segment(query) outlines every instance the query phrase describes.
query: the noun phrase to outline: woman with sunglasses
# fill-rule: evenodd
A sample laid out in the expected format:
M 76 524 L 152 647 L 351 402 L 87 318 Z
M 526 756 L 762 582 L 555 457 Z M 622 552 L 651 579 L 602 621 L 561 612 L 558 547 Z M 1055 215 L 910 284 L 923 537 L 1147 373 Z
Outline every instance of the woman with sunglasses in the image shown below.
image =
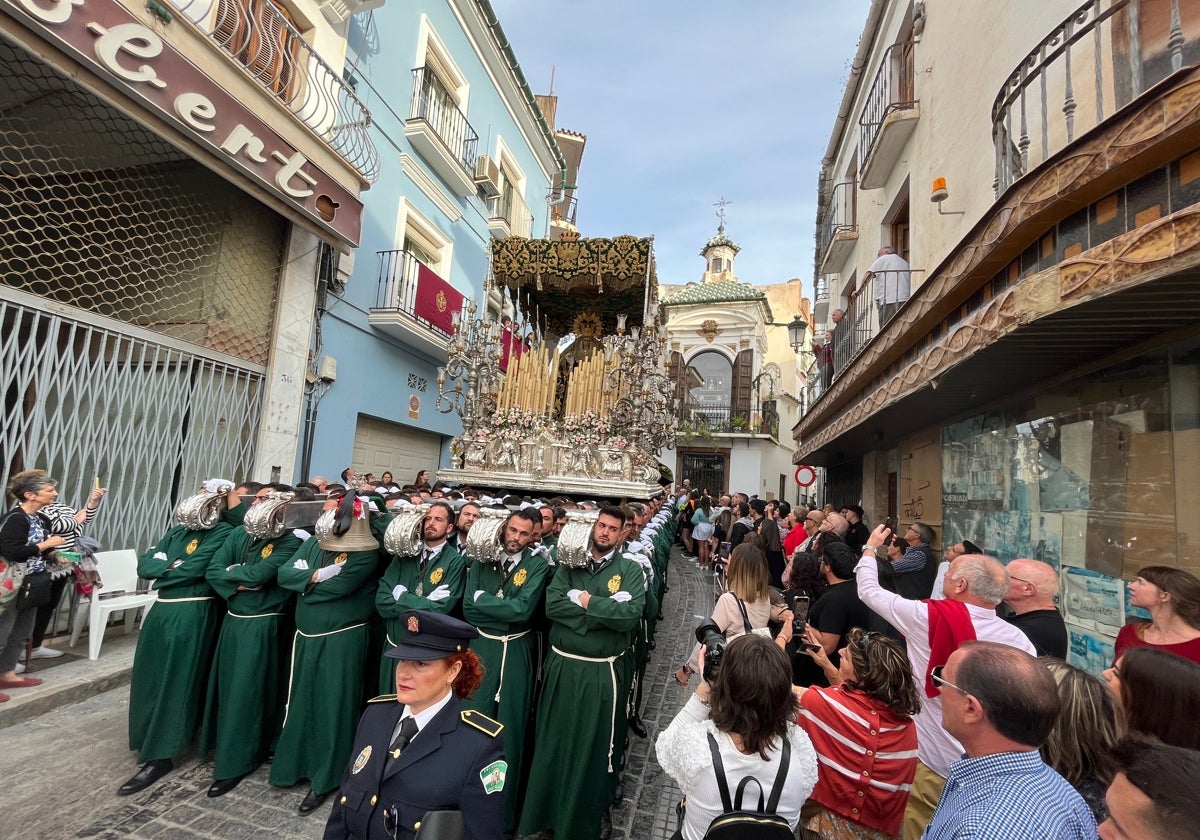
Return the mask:
M 823 668 L 831 686 L 802 689 L 798 724 L 807 732 L 818 754 L 818 783 L 810 798 L 821 807 L 806 825 L 827 840 L 883 840 L 897 837 L 917 765 L 917 732 L 911 717 L 920 711 L 920 698 L 909 660 L 900 644 L 880 633 L 853 628 L 840 652 L 840 664 L 834 667 L 823 647 L 816 629 L 808 626 L 806 651 Z M 781 635 L 790 635 L 790 626 Z

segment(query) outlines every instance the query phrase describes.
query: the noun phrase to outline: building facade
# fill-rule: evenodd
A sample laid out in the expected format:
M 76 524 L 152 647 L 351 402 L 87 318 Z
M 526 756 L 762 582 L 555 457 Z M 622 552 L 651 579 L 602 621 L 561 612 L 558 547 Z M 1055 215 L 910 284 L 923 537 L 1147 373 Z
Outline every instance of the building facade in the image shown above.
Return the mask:
M 333 378 L 318 373 L 309 387 L 304 438 L 296 463 L 301 474 L 335 475 L 347 466 L 376 473 L 391 469 L 400 484 L 411 482 L 422 468 L 434 472 L 447 461 L 449 440 L 462 430 L 457 415 L 437 411 L 437 367 L 444 365 L 453 316 L 470 299 L 498 313 L 511 304 L 498 298 L 482 302 L 491 240 L 511 236 L 544 238 L 550 230 L 552 210 L 567 202 L 561 187 L 575 179 L 488 3 L 456 0 L 437 4 L 392 4 L 352 19 L 347 38 L 349 75 L 372 110 L 385 164 L 366 208 L 361 245 L 346 284 L 327 293 L 313 355 Z
M 176 0 L 162 2 L 1 0 L 0 19 L 0 378 L 4 397 L 0 481 L 21 469 L 44 468 L 61 480 L 62 500 L 80 505 L 97 482 L 112 491 L 91 533 L 108 547 L 142 547 L 162 531 L 176 502 L 210 476 L 292 476 L 318 284 L 336 275 L 341 256 L 360 244 L 362 195 L 379 172 L 380 160 L 368 128 L 371 112 L 342 77 L 347 16 L 364 6 L 357 0 Z
M 741 491 L 767 499 L 786 499 L 793 502 L 810 491 L 796 484 L 787 433 L 799 416 L 800 398 L 806 393 L 811 357 L 804 340 L 801 355 L 790 346 L 786 320 L 798 313 L 808 324 L 812 321 L 809 301 L 803 298 L 801 281 L 761 286 L 740 282 L 733 268 L 740 247 L 725 235 L 723 224 L 700 252 L 706 266 L 700 282 L 660 288 L 669 348 L 668 362 L 680 408 L 679 425 L 673 468 L 677 482 L 688 478 L 693 486 L 714 492 Z M 664 462 L 671 464 L 670 454 L 663 454 Z M 785 319 L 777 324 L 775 312 Z
M 1194 113 L 1200 84 L 1200 3 L 1183 0 L 1055 2 L 1023 7 L 873 1 L 820 175 L 816 266 L 817 322 L 834 329 L 833 375 L 794 429 L 796 460 L 827 467 L 829 500 L 841 505 L 860 499 L 873 522 L 889 515 L 933 525 L 942 545 L 968 538 L 1004 561 L 1030 556 L 1060 568 L 1072 661 L 1095 670 L 1111 663 L 1115 632 L 1132 616 L 1123 585 L 1141 566 L 1164 563 L 1200 571 L 1200 480 L 1191 466 L 1200 424 L 1197 202 L 1200 198 L 1200 129 Z M 875 263 L 883 246 L 891 246 L 906 265 Z

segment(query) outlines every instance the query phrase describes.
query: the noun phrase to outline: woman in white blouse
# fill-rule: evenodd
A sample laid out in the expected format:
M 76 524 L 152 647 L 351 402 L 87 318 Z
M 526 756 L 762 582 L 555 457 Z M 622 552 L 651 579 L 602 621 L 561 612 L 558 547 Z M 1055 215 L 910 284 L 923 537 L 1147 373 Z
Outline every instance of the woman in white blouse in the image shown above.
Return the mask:
M 750 633 L 728 643 L 712 687 L 704 681 L 655 743 L 659 765 L 679 784 L 686 798 L 679 836 L 685 840 L 702 840 L 712 821 L 724 811 L 709 741 L 713 737 L 731 793 L 749 776 L 757 780 L 768 801 L 778 780 L 784 755 L 788 763 L 775 813 L 796 829 L 801 808 L 817 782 L 817 757 L 808 736 L 795 725 L 799 705 L 791 684 L 791 666 L 786 654 L 768 638 Z M 756 785 L 746 785 L 749 796 L 741 808 L 753 811 L 757 806 Z

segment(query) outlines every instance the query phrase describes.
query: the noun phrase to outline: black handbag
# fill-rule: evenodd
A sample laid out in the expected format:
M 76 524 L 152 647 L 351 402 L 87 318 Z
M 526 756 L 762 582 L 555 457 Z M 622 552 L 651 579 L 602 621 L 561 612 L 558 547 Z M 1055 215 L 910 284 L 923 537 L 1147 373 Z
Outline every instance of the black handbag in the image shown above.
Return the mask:
M 26 575 L 21 585 L 16 602 L 16 607 L 18 611 L 45 606 L 51 602 L 52 578 L 47 570 Z

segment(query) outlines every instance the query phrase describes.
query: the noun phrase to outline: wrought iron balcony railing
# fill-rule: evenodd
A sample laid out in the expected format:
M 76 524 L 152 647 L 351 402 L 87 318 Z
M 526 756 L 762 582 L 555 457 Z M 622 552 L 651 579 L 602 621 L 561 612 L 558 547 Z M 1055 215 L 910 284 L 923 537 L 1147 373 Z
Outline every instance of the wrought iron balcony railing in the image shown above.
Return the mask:
M 825 257 L 836 234 L 843 232 L 857 232 L 856 213 L 856 181 L 852 180 L 836 184 L 832 189 L 824 206 L 817 257 L 818 263 Z
M 705 435 L 728 434 L 765 434 L 778 435 L 778 414 L 760 413 L 748 407 L 697 403 L 688 403 L 681 407 L 680 422 L 683 432 Z
M 380 265 L 376 299 L 373 311 L 401 312 L 409 316 L 438 335 L 448 338 L 450 334 L 416 314 L 415 306 L 418 289 L 418 272 L 421 264 L 411 252 L 404 250 L 377 251 L 380 261 Z
M 478 156 L 478 136 L 443 83 L 429 67 L 413 68 L 414 84 L 410 120 L 418 119 L 426 122 L 467 174 L 473 176 Z
M 890 46 L 885 52 L 860 117 L 860 160 L 867 161 L 886 119 L 894 111 L 911 108 L 916 106 L 912 42 L 902 42 Z
M 1134 0 L 1087 0 L 1048 34 L 1017 66 L 997 95 L 992 109 L 992 133 L 995 150 L 995 190 L 997 195 L 1083 133 L 1099 125 L 1162 80 L 1196 61 L 1199 39 L 1181 26 L 1180 0 L 1149 2 Z
M 577 196 L 572 195 L 565 201 L 558 204 L 551 205 L 551 217 L 552 221 L 563 221 L 576 226 Z
M 882 271 L 875 275 L 867 275 L 844 306 L 842 319 L 833 329 L 834 341 L 831 349 L 826 349 L 825 336 L 819 334 L 814 340 L 818 364 L 815 384 L 819 394 L 821 381 L 827 387 L 889 322 L 908 299 L 911 293 L 913 274 L 920 273 L 920 269 Z
M 379 175 L 380 158 L 368 130 L 372 121 L 371 113 L 338 72 L 321 58 L 306 41 L 285 10 L 269 0 L 170 0 L 173 6 L 200 29 L 225 52 L 236 60 L 252 78 L 293 113 L 369 182 L 373 183 Z

